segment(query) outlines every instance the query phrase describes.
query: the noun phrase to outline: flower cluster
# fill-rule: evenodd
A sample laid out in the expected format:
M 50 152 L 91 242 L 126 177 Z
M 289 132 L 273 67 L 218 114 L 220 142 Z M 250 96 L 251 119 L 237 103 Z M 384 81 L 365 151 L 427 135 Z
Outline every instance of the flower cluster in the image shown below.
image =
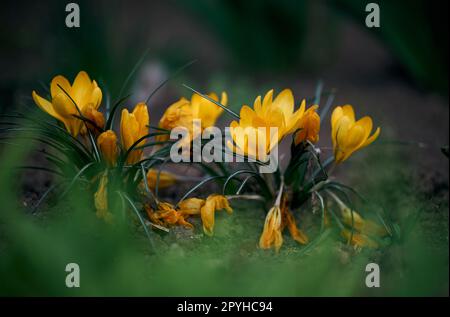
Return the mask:
M 326 112 L 318 113 L 319 104 L 308 105 L 306 99 L 302 100 L 297 109 L 292 90 L 286 89 L 277 94 L 272 89 L 263 96 L 256 97 L 252 107 L 243 104 L 238 114 L 227 108 L 228 100 L 227 93 L 204 95 L 194 90 L 190 99 L 182 98 L 168 106 L 156 127 L 151 126 L 147 104 L 143 102 L 136 104 L 131 112 L 126 108 L 122 109 L 118 134 L 114 129 L 114 117 L 123 100 L 119 100 L 112 108 L 108 106 L 105 112 L 100 111 L 103 93 L 95 80 L 91 80 L 87 73 L 82 71 L 76 77 L 72 85 L 64 76 L 57 76 L 51 81 L 49 99 L 43 98 L 33 91 L 33 99 L 40 109 L 60 122 L 65 133 L 64 138 L 73 149 L 68 159 L 75 167 L 77 180 L 83 175 L 94 186 L 93 201 L 98 217 L 110 222 L 115 222 L 109 202 L 116 192 L 123 201 L 128 201 L 148 233 L 146 226 L 168 230 L 173 226 L 194 227 L 188 218 L 197 216 L 201 219 L 204 233 L 210 236 L 214 235 L 215 211 L 224 210 L 232 214 L 229 199 L 260 199 L 269 207 L 259 241 L 259 248 L 279 250 L 283 243 L 283 231 L 287 228 L 293 240 L 306 245 L 309 239 L 306 233 L 298 227 L 298 211 L 315 207 L 311 206 L 319 200 L 322 218 L 322 230 L 333 222 L 337 224 L 341 235 L 348 243 L 360 247 L 377 247 L 379 239 L 390 233 L 389 229 L 370 219 L 365 218 L 348 206 L 350 202 L 344 203 L 341 195 L 350 189 L 329 176 L 335 167 L 350 158 L 352 154 L 374 142 L 380 134 L 380 127 L 373 132 L 372 118 L 366 116 L 357 120 L 352 105 L 336 106 L 331 115 L 331 138 L 333 153 L 325 161 L 321 160 L 322 151 L 318 145 L 320 131 Z M 237 163 L 210 162 L 190 163 L 199 166 L 206 174 L 176 204 L 160 199 L 158 188 L 173 187 L 176 183 L 186 181 L 188 177 L 161 169 L 170 160 L 169 151 L 175 141 L 170 138 L 170 132 L 176 128 L 184 128 L 190 137 L 181 141 L 188 144 L 201 138 L 201 132 L 214 125 L 225 109 L 237 119 L 229 123 L 231 138 L 226 144 L 228 150 L 245 158 L 243 167 Z M 288 136 L 292 137 L 290 159 L 284 171 L 278 167 L 275 173 L 268 175 L 259 174 L 257 167 L 263 165 L 274 150 Z M 206 198 L 190 197 L 197 189 L 211 181 L 222 187 L 222 194 L 208 193 Z

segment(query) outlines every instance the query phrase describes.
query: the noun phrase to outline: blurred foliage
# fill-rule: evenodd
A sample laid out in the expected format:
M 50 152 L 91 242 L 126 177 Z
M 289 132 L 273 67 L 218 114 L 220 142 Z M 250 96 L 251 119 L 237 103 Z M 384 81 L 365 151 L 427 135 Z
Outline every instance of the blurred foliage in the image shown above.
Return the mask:
M 414 79 L 424 86 L 448 93 L 448 34 L 448 1 L 406 0 L 391 1 L 387 0 L 373 1 L 380 6 L 381 27 L 369 29 L 381 39 L 389 48 Z M 342 13 L 351 17 L 364 28 L 363 22 L 367 14 L 364 6 L 370 1 L 352 0 L 332 0 L 331 3 Z
M 288 71 L 300 67 L 310 67 L 311 55 L 324 54 L 320 50 L 335 51 L 340 39 L 335 39 L 339 34 L 334 29 L 340 26 L 336 21 L 336 16 L 354 19 L 355 25 L 378 36 L 389 48 L 400 63 L 413 78 L 424 87 L 434 89 L 448 94 L 448 1 L 406 0 L 390 1 L 386 0 L 374 1 L 380 5 L 381 27 L 377 29 L 368 29 L 365 25 L 366 16 L 365 7 L 370 1 L 356 0 L 330 0 L 326 1 L 296 0 L 235 1 L 231 0 L 216 1 L 200 0 L 178 1 L 182 6 L 186 7 L 217 36 L 225 43 L 224 47 L 232 54 L 234 66 L 243 67 L 248 71 L 262 70 L 267 71 Z M 308 46 L 307 35 L 313 31 L 315 36 L 329 47 L 318 47 L 312 51 Z M 329 14 L 324 15 L 327 21 L 315 21 L 321 17 L 313 7 L 319 3 L 328 6 Z M 328 53 L 324 58 L 330 59 L 332 54 Z M 327 10 L 326 6 L 320 10 Z
M 166 20 L 179 19 L 178 24 L 160 26 L 164 28 L 200 25 L 214 36 L 219 44 L 216 49 L 223 49 L 226 57 L 225 66 L 228 74 L 239 73 L 240 77 L 263 72 L 276 75 L 288 75 L 299 71 L 320 74 L 334 61 L 333 57 L 339 46 L 342 19 L 352 19 L 357 27 L 376 36 L 391 50 L 404 71 L 422 87 L 448 94 L 448 1 L 404 0 L 391 1 L 380 0 L 382 28 L 376 29 L 367 29 L 364 23 L 366 15 L 365 8 L 367 1 L 357 0 L 253 0 L 247 1 L 225 0 L 170 0 L 162 6 L 172 8 Z M 176 29 L 168 33 L 169 37 L 159 44 L 151 39 L 160 32 L 156 29 L 149 29 L 149 21 L 142 21 L 142 28 L 133 27 L 131 31 L 124 28 L 123 21 L 129 6 L 134 9 L 140 2 L 112 1 L 76 1 L 80 5 L 82 27 L 78 29 L 64 27 L 65 11 L 65 2 L 50 0 L 38 4 L 30 0 L 6 2 L 2 9 L 2 20 L 0 31 L 1 62 L 4 70 L 0 84 L 0 106 L 2 110 L 14 106 L 18 90 L 36 88 L 38 82 L 48 82 L 55 74 L 74 74 L 84 68 L 97 79 L 102 87 L 110 92 L 113 99 L 130 70 L 145 50 L 150 47 L 150 57 L 163 63 L 171 72 L 189 60 L 199 57 L 194 54 L 211 43 L 198 39 L 180 38 Z M 199 62 L 194 69 L 202 70 L 203 63 Z M 22 19 L 10 19 L 17 15 L 23 15 Z M 40 14 L 46 18 L 34 18 Z
M 20 188 L 16 175 L 17 169 L 13 168 L 27 156 L 30 148 L 19 141 L 15 146 L 5 148 L 0 163 L 0 197 L 2 204 L 0 215 L 0 295 L 65 296 L 75 295 L 150 296 L 206 296 L 223 295 L 272 296 L 362 296 L 448 295 L 448 228 L 446 219 L 433 219 L 436 226 L 427 231 L 416 219 L 425 213 L 430 217 L 444 216 L 448 203 L 436 207 L 424 200 L 405 178 L 405 165 L 399 161 L 398 152 L 384 148 L 382 153 L 371 148 L 372 159 L 363 163 L 355 163 L 361 172 L 358 177 L 369 181 L 364 189 L 374 201 L 385 206 L 390 215 L 399 222 L 402 234 L 391 246 L 380 250 L 356 252 L 345 244 L 337 242 L 337 232 L 327 230 L 320 236 L 307 230 L 308 210 L 301 211 L 304 226 L 313 240 L 308 246 L 301 247 L 286 236 L 285 247 L 277 254 L 257 249 L 256 242 L 264 221 L 264 210 L 252 204 L 233 202 L 235 213 L 231 216 L 218 214 L 216 235 L 211 238 L 204 236 L 200 230 L 188 235 L 179 232 L 163 236 L 153 231 L 155 250 L 150 249 L 143 232 L 138 225 L 130 227 L 124 224 L 119 217 L 112 227 L 95 218 L 90 197 L 84 195 L 82 189 L 74 188 L 67 199 L 60 201 L 53 199 L 51 207 L 35 215 L 27 214 L 27 209 L 18 205 L 17 194 Z M 365 287 L 365 265 L 370 262 L 380 263 L 381 272 L 381 288 L 369 289 Z M 73 262 L 80 264 L 81 288 L 70 288 L 65 287 L 66 265 Z M 433 237 L 441 237 L 437 244 Z M 372 169 L 364 168 L 367 163 Z
M 187 8 L 203 23 L 225 43 L 225 49 L 232 54 L 234 66 L 244 67 L 248 70 L 257 69 L 286 69 L 295 65 L 299 58 L 298 52 L 302 49 L 304 36 L 306 29 L 306 1 L 302 0 L 296 1 L 288 0 L 266 1 L 239 1 L 231 0 L 219 1 L 198 0 L 178 1 L 178 3 Z

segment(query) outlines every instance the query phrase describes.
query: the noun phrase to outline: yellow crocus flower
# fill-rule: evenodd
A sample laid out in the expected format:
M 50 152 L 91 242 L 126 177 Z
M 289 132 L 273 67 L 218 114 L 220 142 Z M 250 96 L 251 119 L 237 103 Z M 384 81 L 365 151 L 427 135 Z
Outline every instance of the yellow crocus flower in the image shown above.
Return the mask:
M 194 136 L 193 120 L 197 119 L 201 120 L 201 124 L 200 131 L 208 127 L 213 126 L 218 118 L 222 114 L 223 109 L 212 102 L 199 95 L 194 93 L 190 99 L 182 98 L 168 107 L 159 122 L 159 127 L 167 130 L 171 130 L 177 127 L 183 127 L 189 132 L 190 136 L 189 141 L 199 136 L 198 133 Z M 228 99 L 226 92 L 222 92 L 220 103 L 225 106 L 227 105 Z M 157 138 L 158 141 L 165 141 L 169 139 L 169 135 L 162 135 Z M 219 101 L 218 97 L 215 93 L 211 93 L 207 96 L 216 101 Z
M 64 76 L 58 75 L 52 79 L 50 87 L 51 101 L 47 100 L 41 97 L 34 91 L 32 93 L 33 100 L 41 109 L 64 124 L 68 132 L 72 135 L 76 137 L 80 131 L 81 127 L 84 125 L 83 121 L 75 117 L 83 113 L 88 106 L 92 106 L 94 109 L 98 109 L 101 103 L 102 97 L 102 92 L 94 79 L 93 82 L 85 71 L 80 71 L 76 77 L 72 85 L 69 82 Z M 75 102 L 79 109 L 74 105 L 73 101 Z
M 266 156 L 279 142 L 283 137 L 298 130 L 302 121 L 301 121 L 306 112 L 316 108 L 311 108 L 306 111 L 306 101 L 303 100 L 298 110 L 294 112 L 294 98 L 291 90 L 285 89 L 273 99 L 273 90 L 268 91 L 263 99 L 259 96 L 254 100 L 253 109 L 246 105 L 241 108 L 239 122 L 233 120 L 230 125 L 230 130 L 234 145 L 229 142 L 226 145 L 234 152 L 264 161 L 266 160 Z M 275 130 L 270 129 L 275 127 Z
M 320 117 L 317 113 L 318 106 L 316 105 L 309 108 L 304 114 L 300 120 L 298 127 L 297 125 L 298 130 L 295 135 L 295 139 L 294 141 L 296 145 L 302 142 L 307 141 L 314 143 L 316 143 L 319 141 L 320 123 Z
M 377 128 L 374 134 L 370 135 L 373 127 L 372 119 L 368 116 L 364 117 L 355 122 L 355 114 L 352 105 L 346 105 L 342 107 L 339 106 L 334 109 L 331 119 L 332 131 L 332 139 L 335 159 L 336 163 L 340 163 L 349 158 L 352 153 L 370 144 L 376 140 L 380 133 L 380 127 Z
M 257 112 L 245 105 L 241 109 L 239 122 L 233 120 L 230 125 L 230 133 L 234 143 L 233 145 L 229 140 L 226 145 L 234 152 L 264 161 L 266 160 L 268 154 L 278 143 L 282 139 L 285 128 L 284 118 L 280 109 L 270 109 L 263 116 L 259 116 Z
M 116 165 L 117 158 L 119 153 L 119 149 L 117 143 L 117 137 L 114 131 L 108 130 L 99 135 L 97 139 L 97 143 L 100 151 L 102 155 L 108 166 L 112 167 Z
M 261 97 L 259 96 L 255 99 L 254 106 L 254 111 L 258 117 L 268 119 L 275 110 L 280 110 L 283 118 L 283 125 L 277 127 L 281 129 L 280 134 L 285 135 L 292 133 L 298 129 L 298 125 L 305 112 L 306 106 L 306 100 L 303 100 L 298 110 L 294 111 L 295 106 L 293 92 L 289 89 L 285 89 L 282 91 L 273 99 L 273 89 L 268 91 L 261 102 Z
M 120 127 L 122 146 L 126 152 L 135 142 L 149 133 L 149 116 L 146 103 L 138 103 L 131 114 L 127 109 L 123 109 L 122 112 Z M 142 157 L 143 152 L 142 148 L 138 150 L 132 150 L 129 154 L 126 161 L 129 164 L 133 164 L 140 161 Z M 145 144 L 147 140 L 143 140 L 136 146 L 141 146 Z

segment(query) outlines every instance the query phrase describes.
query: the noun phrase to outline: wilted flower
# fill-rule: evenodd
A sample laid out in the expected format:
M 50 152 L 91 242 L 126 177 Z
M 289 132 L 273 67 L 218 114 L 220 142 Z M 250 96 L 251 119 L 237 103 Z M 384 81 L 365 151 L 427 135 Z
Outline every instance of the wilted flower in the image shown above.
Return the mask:
M 305 141 L 309 141 L 316 144 L 319 140 L 320 124 L 320 117 L 317 113 L 318 106 L 312 106 L 306 111 L 300 120 L 298 126 L 298 130 L 295 135 L 295 143 L 296 145 L 300 143 Z
M 135 107 L 132 113 L 129 113 L 127 109 L 122 109 L 122 114 L 120 126 L 122 145 L 125 151 L 129 150 L 131 146 L 141 138 L 147 135 L 149 131 L 149 116 L 146 103 L 138 103 Z M 140 161 L 142 157 L 143 149 L 133 149 L 129 154 L 126 161 L 129 164 L 133 164 Z M 145 139 L 137 143 L 136 147 L 142 146 L 146 143 Z
M 281 189 L 278 197 L 281 197 L 281 202 L 277 197 L 277 201 L 268 213 L 265 222 L 263 232 L 260 238 L 259 245 L 261 249 L 268 249 L 272 247 L 278 252 L 282 245 L 283 241 L 282 232 L 287 227 L 292 238 L 296 241 L 302 244 L 307 244 L 309 240 L 307 236 L 297 227 L 295 219 L 288 206 L 287 196 L 282 193 Z
M 224 208 L 229 213 L 233 212 L 226 197 L 221 195 L 213 194 L 204 199 L 196 198 L 189 198 L 182 201 L 178 204 L 178 208 L 168 203 L 159 203 L 156 212 L 151 207 L 147 206 L 145 207 L 150 220 L 156 224 L 164 226 L 165 225 L 182 225 L 186 227 L 192 228 L 192 224 L 186 221 L 189 216 L 200 215 L 201 217 L 205 234 L 209 235 L 213 235 L 215 212 Z
M 164 226 L 168 226 L 181 225 L 187 228 L 193 228 L 192 224 L 186 221 L 184 215 L 178 212 L 172 204 L 166 202 L 158 203 L 157 209 L 153 210 L 149 205 L 145 205 L 145 209 L 150 220 L 154 223 L 158 225 Z
M 282 219 L 280 206 L 273 206 L 269 211 L 266 217 L 263 231 L 259 241 L 259 247 L 263 249 L 268 249 L 274 247 L 277 253 L 283 243 L 283 239 L 281 229 Z
M 282 217 L 282 227 L 286 226 L 288 229 L 290 233 L 292 238 L 296 241 L 302 244 L 307 244 L 309 240 L 305 233 L 304 233 L 297 227 L 295 219 L 293 215 L 290 210 L 286 207 L 281 209 Z
M 98 135 L 97 142 L 98 146 L 103 158 L 106 162 L 109 167 L 112 167 L 116 165 L 117 158 L 119 153 L 117 142 L 117 137 L 114 131 L 108 130 Z
M 213 194 L 208 196 L 205 203 L 200 210 L 201 217 L 205 234 L 209 235 L 213 235 L 215 218 L 215 212 L 219 210 L 225 209 L 229 214 L 232 213 L 232 209 L 230 206 L 226 197 L 222 195 Z
M 178 205 L 180 213 L 188 217 L 188 216 L 200 214 L 200 209 L 204 206 L 205 202 L 205 200 L 204 199 L 196 198 L 189 198 L 180 202 Z
M 374 134 L 370 135 L 373 125 L 372 120 L 368 115 L 355 122 L 355 114 L 352 105 L 346 105 L 342 107 L 339 106 L 335 108 L 332 114 L 331 122 L 332 128 L 332 140 L 333 144 L 335 161 L 338 163 L 345 161 L 354 152 L 370 144 L 376 140 L 380 133 L 380 127 L 377 128 Z
M 50 87 L 51 101 L 47 100 L 41 97 L 33 90 L 32 95 L 35 102 L 42 110 L 63 123 L 70 134 L 76 137 L 80 131 L 82 125 L 84 125 L 83 121 L 75 117 L 83 113 L 88 106 L 92 106 L 95 110 L 99 108 L 102 98 L 102 93 L 95 80 L 91 80 L 86 72 L 80 71 L 76 77 L 72 86 L 66 78 L 60 75 L 53 78 Z

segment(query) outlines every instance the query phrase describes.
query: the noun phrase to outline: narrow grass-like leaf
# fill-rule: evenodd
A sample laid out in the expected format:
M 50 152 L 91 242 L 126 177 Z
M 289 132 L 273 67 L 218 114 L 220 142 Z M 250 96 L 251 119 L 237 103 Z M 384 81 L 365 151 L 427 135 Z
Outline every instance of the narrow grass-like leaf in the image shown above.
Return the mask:
M 146 135 L 143 136 L 137 140 L 127 149 L 122 158 L 125 162 L 131 152 L 140 148 L 138 145 L 143 141 L 149 138 L 156 136 L 168 134 L 164 132 L 158 132 L 154 133 L 150 133 Z M 158 143 L 154 142 L 152 143 L 148 143 L 152 145 L 158 144 L 161 144 L 161 142 Z M 162 141 L 165 143 L 166 143 L 166 141 Z
M 320 120 L 324 120 L 325 117 L 329 111 L 334 101 L 335 96 L 333 92 L 328 96 L 328 98 L 324 108 L 322 110 L 319 115 L 319 117 L 322 119 Z
M 266 182 L 261 176 L 261 175 L 251 170 L 240 170 L 231 174 L 226 180 L 223 186 L 223 187 L 222 191 L 225 196 L 226 192 L 226 188 L 229 182 L 237 176 L 241 174 L 251 174 L 255 175 L 258 181 L 262 188 L 261 188 L 267 198 L 271 196 L 271 192 L 269 187 Z
M 214 177 L 210 177 L 203 180 L 196 185 L 183 195 L 181 199 L 179 199 L 178 204 L 177 202 L 176 207 L 178 207 L 179 203 L 184 200 L 191 194 L 194 192 L 203 185 L 213 180 L 221 178 L 224 178 L 224 176 L 212 176 Z
M 146 100 L 146 103 L 148 103 L 154 94 L 162 88 L 166 83 L 175 78 L 183 71 L 190 66 L 196 62 L 198 60 L 193 60 L 183 65 L 178 69 L 170 76 L 160 83 L 149 95 Z
M 150 49 L 151 48 L 147 48 L 139 59 L 134 66 L 131 71 L 126 78 L 120 89 L 118 98 L 119 100 L 122 98 L 124 90 L 128 85 L 129 82 L 139 68 L 142 64 L 146 58 L 149 53 Z
M 35 214 L 38 210 L 39 207 L 49 194 L 58 187 L 64 183 L 62 181 L 61 183 L 57 183 L 52 185 L 45 191 L 36 204 L 33 208 L 31 212 L 31 214 Z
M 123 195 L 130 205 L 138 218 L 146 234 L 148 240 L 151 247 L 151 251 L 154 252 L 155 250 L 153 242 L 151 238 L 150 233 L 143 218 L 141 214 L 133 202 L 130 198 L 126 193 L 121 193 L 119 192 L 120 195 Z
M 116 114 L 118 109 L 122 104 L 124 101 L 128 99 L 131 95 L 130 94 L 118 100 L 114 105 L 110 112 L 108 112 L 108 116 L 107 121 L 105 125 L 105 130 L 109 130 L 112 129 L 114 123 L 115 115 Z
M 320 80 L 317 85 L 316 88 L 314 103 L 314 105 L 319 105 L 321 100 L 321 96 L 323 88 L 323 82 Z
M 51 173 L 56 174 L 60 176 L 64 176 L 63 174 L 55 170 L 49 168 L 36 166 L 17 166 L 18 169 L 28 169 L 39 170 Z
M 67 188 L 63 193 L 61 196 L 62 197 L 64 197 L 69 191 L 74 184 L 78 179 L 88 168 L 92 166 L 95 162 L 91 162 L 78 171 L 78 172 L 72 179 L 69 184 Z
M 141 166 L 140 164 L 141 168 L 142 176 L 145 188 L 147 192 L 150 196 L 152 200 L 153 204 L 153 208 L 156 209 L 159 202 L 157 198 L 150 189 L 148 184 L 146 172 L 144 167 L 142 163 Z
M 245 186 L 249 180 L 253 177 L 255 176 L 253 175 L 249 175 L 251 176 L 246 177 L 236 192 L 236 195 L 240 195 Z

